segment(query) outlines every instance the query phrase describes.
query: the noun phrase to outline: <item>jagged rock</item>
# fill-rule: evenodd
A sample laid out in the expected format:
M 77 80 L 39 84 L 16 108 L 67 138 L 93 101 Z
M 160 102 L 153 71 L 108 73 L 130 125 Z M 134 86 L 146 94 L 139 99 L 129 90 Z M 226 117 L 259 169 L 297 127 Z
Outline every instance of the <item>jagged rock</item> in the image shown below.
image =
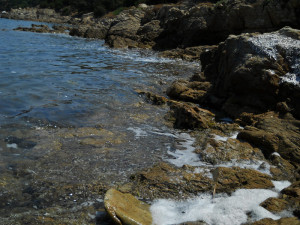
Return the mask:
M 294 183 L 290 186 L 282 190 L 281 193 L 290 197 L 291 198 L 298 199 L 299 202 L 300 198 L 300 181 L 298 181 Z
M 174 99 L 184 101 L 192 102 L 197 103 L 201 103 L 205 101 L 206 97 L 206 93 L 207 91 L 210 87 L 210 83 L 208 82 L 189 82 L 189 83 L 185 81 L 176 81 L 172 83 L 172 84 L 167 90 L 166 92 L 168 96 Z
M 196 152 L 201 156 L 201 160 L 209 163 L 214 165 L 233 161 L 237 162 L 250 161 L 264 161 L 265 159 L 261 151 L 257 148 L 253 148 L 250 144 L 246 142 L 242 142 L 229 136 L 224 135 L 220 135 L 219 138 L 223 136 L 223 141 L 216 140 L 216 136 L 212 134 L 216 131 L 211 130 L 211 138 L 202 140 L 199 144 L 201 144 L 201 148 L 196 148 Z M 218 135 L 217 131 L 215 135 Z
M 266 132 L 266 131 L 248 127 L 246 127 L 246 129 L 242 131 L 238 134 L 238 139 L 241 139 L 247 141 L 255 146 L 260 147 L 265 155 L 268 157 L 274 152 L 278 152 L 279 138 L 273 134 Z
M 212 62 L 206 65 L 204 73 L 208 80 L 212 82 L 213 87 L 210 93 L 218 98 L 223 99 L 223 103 L 220 107 L 230 115 L 237 118 L 242 112 L 254 113 L 265 112 L 269 110 L 275 110 L 279 102 L 286 102 L 286 110 L 291 112 L 294 116 L 299 117 L 300 113 L 298 104 L 300 97 L 300 90 L 299 81 L 297 81 L 299 75 L 300 41 L 297 37 L 300 31 L 286 27 L 276 32 L 263 34 L 245 34 L 238 36 L 231 35 L 225 42 L 219 45 L 218 49 L 214 54 Z
M 294 166 L 288 161 L 284 159 L 277 153 L 270 155 L 270 159 L 271 163 L 276 167 L 271 167 L 270 170 L 271 173 L 274 178 L 274 179 L 283 180 L 287 180 L 285 179 L 292 181 L 296 179 L 297 177 L 297 173 Z
M 259 205 L 265 208 L 269 211 L 274 213 L 278 213 L 284 210 L 286 210 L 288 206 L 288 202 L 286 200 L 277 198 L 269 198 Z
M 300 21 L 298 12 L 300 3 L 294 0 L 285 1 L 280 4 L 275 1 L 270 1 L 259 0 L 255 1 L 227 1 L 222 3 L 212 4 L 206 3 L 198 4 L 193 7 L 186 8 L 175 6 L 164 6 L 159 11 L 157 17 L 161 21 L 161 25 L 164 30 L 157 40 L 157 44 L 156 48 L 161 49 L 168 49 L 182 46 L 186 47 L 207 44 L 215 44 L 225 40 L 229 34 L 238 34 L 246 32 L 267 31 L 279 29 L 284 25 L 299 26 Z
M 108 31 L 108 28 L 103 26 L 104 27 L 88 28 L 86 31 L 84 35 L 85 38 L 90 38 L 101 39 L 105 39 L 106 36 Z
M 31 27 L 18 27 L 14 29 L 14 30 L 30 32 L 43 33 L 67 33 L 68 28 L 64 26 L 53 26 L 52 29 L 46 25 L 44 25 L 32 24 Z
M 176 59 L 177 58 L 189 61 L 199 61 L 200 59 L 200 55 L 204 55 L 204 53 L 209 51 L 212 49 L 218 47 L 216 46 L 195 46 L 193 47 L 189 47 L 182 49 L 183 48 L 178 48 L 170 50 L 166 50 L 159 53 L 160 56 L 163 57 L 172 58 Z M 201 63 L 203 66 L 203 63 L 201 59 Z
M 214 181 L 205 174 L 205 172 L 200 172 L 194 173 L 194 168 L 186 165 L 181 168 L 177 168 L 165 163 L 161 163 L 151 168 L 142 171 L 135 174 L 131 177 L 133 183 L 131 193 L 138 193 L 144 197 L 149 199 L 162 198 L 171 198 L 175 199 L 189 197 L 202 192 L 213 192 Z M 245 189 L 266 189 L 274 187 L 270 176 L 251 169 L 244 169 L 236 167 L 232 168 L 221 167 L 217 169 L 218 175 L 215 181 L 217 182 L 216 191 L 219 193 L 231 193 L 238 189 L 244 188 Z
M 139 90 L 137 90 L 137 93 L 144 95 L 155 105 L 161 105 L 165 104 L 170 101 L 165 97 L 161 96 L 160 96 L 151 92 L 147 92 Z
M 281 191 L 282 195 L 282 198 L 287 201 L 288 201 L 290 209 L 294 209 L 293 210 L 294 215 L 299 217 L 300 215 L 300 210 L 299 212 L 300 204 L 300 181 L 295 181 L 297 182 L 291 183 L 293 184 L 286 188 Z
M 49 22 L 54 23 L 66 23 L 70 20 L 70 16 L 62 16 L 53 9 L 49 9 L 31 8 L 19 8 L 17 9 L 12 9 L 8 12 L 7 13 L 6 17 L 10 19 L 30 20 L 33 21 Z
M 170 108 L 173 116 L 175 120 L 174 126 L 177 128 L 181 128 L 190 129 L 200 128 L 205 129 L 209 127 L 209 124 L 212 119 L 212 116 L 215 115 L 207 110 L 205 110 L 200 108 L 195 105 L 186 103 L 173 103 Z
M 273 188 L 274 186 L 272 182 L 271 181 L 271 176 L 262 173 L 255 170 L 249 169 L 244 169 L 237 167 L 230 168 L 224 167 L 219 167 L 218 170 L 217 189 L 215 189 L 219 192 L 225 192 L 230 193 L 240 188 L 253 189 L 264 189 Z
M 299 128 L 300 122 L 292 117 L 283 118 L 279 118 L 279 115 L 273 112 L 267 112 L 269 113 L 260 114 L 256 115 L 243 113 L 241 120 L 243 121 L 242 124 L 251 124 L 255 127 L 248 127 L 243 131 L 239 133 L 238 138 L 242 139 L 247 141 L 253 145 L 260 148 L 264 152 L 265 156 L 269 157 L 273 152 L 278 152 L 283 159 L 288 160 L 294 164 L 300 164 L 300 144 L 298 140 L 300 136 Z
M 138 45 L 138 39 L 137 33 L 141 25 L 141 20 L 145 14 L 143 10 L 137 9 L 133 7 L 132 9 L 126 10 L 119 14 L 114 20 L 111 24 L 111 26 L 107 33 L 106 42 L 110 47 L 120 48 L 131 47 L 137 47 Z
M 152 218 L 150 210 L 150 206 L 145 203 L 140 201 L 130 194 L 124 194 L 114 189 L 111 189 L 106 192 L 104 200 L 105 208 L 107 212 L 111 218 L 116 224 L 123 225 L 152 225 Z
M 151 44 L 152 47 L 155 43 L 155 39 L 159 36 L 162 31 L 162 29 L 160 26 L 160 21 L 158 20 L 153 20 L 143 25 L 138 29 L 137 34 L 139 37 L 141 41 L 141 42 Z
M 133 193 L 140 193 L 143 197 L 152 199 L 159 198 L 171 198 L 175 199 L 192 196 L 200 192 L 212 191 L 212 180 L 203 174 L 199 173 L 192 173 L 189 169 L 181 168 L 177 168 L 166 163 L 161 163 L 152 167 L 153 168 L 146 169 L 133 175 L 131 178 L 134 183 L 133 188 Z
M 292 225 L 299 225 L 300 223 L 298 218 L 296 217 L 289 217 L 287 218 L 282 218 L 278 220 L 272 220 L 274 219 L 267 218 L 257 221 L 253 223 L 250 224 L 252 225 L 283 225 L 287 224 Z

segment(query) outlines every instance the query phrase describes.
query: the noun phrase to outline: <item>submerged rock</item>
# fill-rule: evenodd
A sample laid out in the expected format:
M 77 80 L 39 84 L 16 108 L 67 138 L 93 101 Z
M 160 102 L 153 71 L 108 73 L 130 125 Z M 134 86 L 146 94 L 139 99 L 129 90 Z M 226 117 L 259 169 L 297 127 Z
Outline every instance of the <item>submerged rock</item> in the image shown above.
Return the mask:
M 123 225 L 152 225 L 152 218 L 150 210 L 150 206 L 138 200 L 130 194 L 124 194 L 114 189 L 111 189 L 106 192 L 104 200 L 105 208 L 107 212 L 111 218 L 116 224 Z

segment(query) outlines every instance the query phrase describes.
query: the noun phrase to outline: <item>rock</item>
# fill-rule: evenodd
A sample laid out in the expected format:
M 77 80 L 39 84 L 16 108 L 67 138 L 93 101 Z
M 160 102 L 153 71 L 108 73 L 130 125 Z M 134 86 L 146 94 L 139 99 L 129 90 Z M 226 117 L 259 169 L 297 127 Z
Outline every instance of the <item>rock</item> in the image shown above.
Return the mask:
M 200 128 L 205 129 L 209 127 L 209 124 L 212 119 L 213 114 L 207 110 L 204 110 L 196 106 L 196 105 L 184 103 L 173 103 L 170 108 L 173 116 L 175 119 L 174 127 L 178 128 L 191 129 Z
M 272 182 L 271 181 L 272 178 L 268 175 L 262 173 L 251 169 L 244 169 L 237 167 L 230 168 L 224 167 L 219 167 L 218 170 L 217 188 L 217 192 L 225 192 L 230 193 L 240 188 L 253 189 L 264 189 L 273 188 L 274 186 Z
M 138 29 L 137 34 L 142 43 L 146 44 L 146 43 L 151 45 L 151 48 L 155 43 L 155 39 L 159 36 L 162 31 L 162 29 L 160 26 L 160 21 L 158 20 L 153 20 L 143 25 Z
M 288 205 L 288 202 L 286 200 L 277 198 L 268 198 L 268 199 L 261 203 L 260 206 L 264 207 L 264 208 L 273 213 L 278 213 L 282 211 L 287 209 Z
M 117 16 L 111 24 L 110 28 L 108 31 L 107 36 L 105 40 L 107 44 L 111 47 L 119 48 L 132 47 L 137 47 L 138 45 L 138 39 L 137 33 L 141 25 L 141 20 L 144 15 L 145 14 L 143 10 L 132 8 L 133 9 L 125 10 Z
M 137 93 L 140 94 L 144 95 L 155 105 L 162 105 L 168 103 L 169 101 L 166 97 L 160 96 L 151 92 L 148 92 L 137 90 Z
M 200 56 L 204 54 L 206 52 L 211 50 L 209 49 L 217 48 L 217 46 L 209 46 L 205 45 L 207 46 L 199 46 L 189 47 L 182 49 L 183 48 L 178 48 L 170 50 L 166 50 L 159 53 L 159 56 L 163 57 L 172 58 L 176 59 L 177 58 L 189 61 L 198 61 L 200 60 Z M 203 66 L 203 63 L 201 59 L 201 63 Z
M 288 196 L 292 198 L 298 199 L 299 202 L 300 198 L 300 181 L 296 181 L 298 182 L 295 182 L 290 186 L 282 190 L 281 193 Z
M 84 36 L 86 38 L 104 39 L 105 39 L 108 31 L 108 28 L 103 26 L 103 27 L 88 28 L 85 33 Z
M 131 176 L 133 184 L 133 188 L 132 192 L 140 195 L 147 199 L 168 198 L 178 199 L 186 197 L 190 197 L 195 195 L 200 192 L 212 191 L 212 180 L 206 176 L 202 173 L 194 173 L 190 171 L 189 167 L 178 168 L 170 165 L 166 163 L 160 163 L 150 168 L 146 169 Z
M 46 25 L 44 25 L 32 24 L 31 27 L 18 27 L 13 30 L 24 31 L 30 32 L 43 33 L 69 33 L 66 31 L 70 28 L 63 26 L 53 26 L 52 29 L 50 28 Z
M 286 179 L 291 181 L 295 180 L 297 176 L 296 173 L 295 166 L 294 166 L 288 161 L 284 159 L 277 153 L 270 155 L 270 159 L 271 163 L 276 167 L 271 167 L 270 170 L 271 173 L 274 178 L 274 179 L 281 180 L 286 180 Z
M 299 73 L 299 62 L 295 59 L 299 58 L 300 46 L 300 41 L 296 37 L 300 31 L 286 27 L 277 32 L 261 34 L 245 34 L 238 36 L 231 35 L 225 42 L 221 44 L 213 55 L 213 59 L 211 63 L 206 64 L 204 73 L 206 78 L 212 82 L 213 87 L 210 93 L 219 98 L 223 99 L 222 108 L 225 112 L 234 117 L 238 117 L 242 112 L 255 113 L 260 113 L 272 110 L 278 109 L 282 112 L 291 112 L 295 117 L 300 116 L 297 103 L 300 99 L 300 89 L 299 82 L 295 80 Z M 280 102 L 286 102 L 285 106 L 280 107 Z
M 300 163 L 300 144 L 297 140 L 300 138 L 299 125 L 300 122 L 292 117 L 284 118 L 279 118 L 279 114 L 272 112 L 260 114 L 255 115 L 251 114 L 243 113 L 241 119 L 243 121 L 242 124 L 251 124 L 255 127 L 248 127 L 237 136 L 240 138 L 247 141 L 253 145 L 260 148 L 264 153 L 266 157 L 269 157 L 272 152 L 278 152 L 282 158 L 290 162 L 295 165 Z
M 294 0 L 285 1 L 277 5 L 275 1 L 266 2 L 261 0 L 255 1 L 227 1 L 222 4 L 219 2 L 216 4 L 200 3 L 192 7 L 185 8 L 181 6 L 163 6 L 158 12 L 157 17 L 161 22 L 161 26 L 164 30 L 157 39 L 157 44 L 154 48 L 161 49 L 171 49 L 180 46 L 186 47 L 207 44 L 215 44 L 225 40 L 229 34 L 238 34 L 248 32 L 265 32 L 275 30 L 287 25 L 299 27 L 299 19 L 298 12 L 300 3 Z
M 216 130 L 209 131 L 211 138 L 205 138 L 204 140 L 200 139 L 201 148 L 196 148 L 195 152 L 201 156 L 201 160 L 209 163 L 215 165 L 227 163 L 230 163 L 231 161 L 240 162 L 242 163 L 246 161 L 260 162 L 265 161 L 264 156 L 258 148 L 253 148 L 249 143 L 245 142 L 241 142 L 233 137 L 230 137 L 233 135 L 226 135 Z M 218 138 L 224 140 L 217 140 Z
M 295 181 L 297 182 L 291 183 L 293 184 L 286 188 L 281 191 L 282 195 L 282 198 L 287 201 L 288 201 L 290 209 L 293 209 L 294 216 L 295 215 L 299 217 L 300 213 L 299 214 L 300 202 L 300 181 Z
M 168 96 L 174 99 L 178 100 L 191 102 L 198 103 L 202 103 L 205 101 L 206 97 L 207 90 L 211 87 L 209 82 L 189 82 L 189 83 L 185 81 L 175 81 L 167 90 L 166 92 Z
M 114 189 L 111 189 L 106 192 L 104 200 L 105 208 L 107 212 L 111 218 L 116 224 L 123 225 L 152 225 L 152 218 L 150 210 L 150 206 L 138 200 L 130 194 L 124 194 Z
M 252 225 L 283 225 L 287 224 L 292 225 L 299 225 L 300 223 L 298 218 L 296 217 L 289 217 L 287 218 L 282 218 L 278 220 L 272 220 L 274 219 L 267 218 L 257 221 L 253 223 L 250 224 Z
M 10 19 L 14 19 L 27 20 L 44 22 L 59 23 L 66 23 L 70 20 L 70 16 L 63 16 L 58 13 L 56 13 L 54 9 L 49 9 L 31 8 L 20 8 L 16 9 L 12 9 L 8 12 L 6 16 Z
M 69 34 L 72 36 L 84 37 L 85 34 L 88 28 L 85 26 L 81 26 L 79 27 L 74 27 L 71 29 Z
M 265 131 L 253 128 L 247 127 L 246 128 L 246 129 L 242 131 L 238 134 L 237 138 L 242 140 L 247 141 L 255 146 L 260 147 L 267 158 L 274 152 L 278 152 L 279 139 L 278 137 L 272 134 Z

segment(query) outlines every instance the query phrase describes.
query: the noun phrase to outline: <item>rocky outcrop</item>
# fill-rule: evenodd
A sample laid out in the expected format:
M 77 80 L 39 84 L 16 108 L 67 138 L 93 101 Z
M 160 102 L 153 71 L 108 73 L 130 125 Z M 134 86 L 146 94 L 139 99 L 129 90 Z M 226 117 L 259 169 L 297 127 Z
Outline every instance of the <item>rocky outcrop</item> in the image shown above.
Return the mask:
M 253 223 L 250 224 L 252 225 L 282 225 L 286 224 L 293 225 L 299 225 L 300 223 L 298 218 L 296 217 L 289 217 L 287 218 L 282 218 L 278 220 L 274 220 L 269 218 L 267 218 L 257 221 Z
M 82 26 L 75 26 L 71 29 L 69 34 L 72 36 L 74 36 L 86 38 L 105 39 L 109 28 L 109 26 L 102 25 L 98 25 L 93 27 L 85 25 L 80 25 Z
M 54 25 L 51 29 L 50 27 L 46 25 L 42 25 L 32 24 L 31 27 L 18 27 L 13 30 L 22 31 L 30 32 L 43 33 L 63 33 L 67 34 L 68 33 L 69 27 L 64 26 L 60 26 Z
M 157 16 L 161 21 L 161 26 L 164 30 L 157 40 L 157 44 L 156 48 L 175 48 L 178 46 L 184 46 L 184 47 L 218 43 L 226 39 L 229 34 L 237 34 L 245 32 L 268 31 L 278 29 L 285 25 L 299 27 L 299 18 L 298 14 L 300 3 L 294 0 L 286 1 L 278 5 L 278 1 L 265 1 L 261 0 L 251 1 L 244 0 L 242 1 L 225 1 L 216 4 L 204 3 L 196 5 L 190 8 L 166 6 L 160 9 Z
M 113 47 L 138 47 L 143 46 L 152 47 L 159 50 L 180 48 L 185 49 L 192 46 L 196 46 L 208 44 L 216 44 L 224 40 L 231 34 L 240 34 L 244 32 L 260 32 L 273 31 L 281 28 L 286 25 L 292 26 L 296 28 L 300 26 L 299 12 L 300 4 L 298 0 L 290 0 L 279 3 L 275 0 L 270 1 L 258 0 L 253 1 L 245 0 L 240 1 L 226 1 L 215 4 L 211 3 L 200 3 L 191 5 L 184 3 L 177 5 L 169 5 L 133 8 L 124 11 L 114 19 L 111 29 L 106 40 L 107 44 Z M 173 55 L 172 51 L 165 54 Z
M 217 190 L 219 192 L 225 192 L 230 193 L 237 189 L 241 188 L 252 189 L 266 189 L 274 187 L 274 186 L 271 181 L 271 177 L 267 175 L 257 171 L 249 169 L 242 169 L 238 167 L 228 168 L 224 167 L 220 167 L 219 169 L 218 167 Z
M 249 114 L 247 115 L 248 120 L 251 124 L 251 126 L 247 126 L 244 130 L 239 133 L 238 138 L 249 142 L 254 146 L 259 147 L 267 158 L 273 159 L 273 161 L 285 166 L 289 167 L 286 162 L 283 162 L 280 158 L 287 160 L 295 165 L 300 163 L 300 145 L 298 140 L 300 136 L 299 129 L 299 121 L 293 118 L 279 118 L 277 113 L 268 112 L 270 113 L 255 115 L 252 114 L 252 118 Z M 280 154 L 279 158 L 271 155 L 276 152 Z M 249 120 L 249 115 L 252 119 Z
M 104 200 L 105 208 L 108 214 L 115 224 L 122 225 L 152 225 L 152 218 L 150 210 L 150 206 L 138 200 L 130 194 L 124 194 L 114 189 L 111 189 L 106 192 Z
M 295 117 L 300 118 L 300 113 L 299 104 L 297 104 L 300 100 L 299 70 L 300 66 L 299 61 L 300 55 L 300 31 L 289 28 L 284 28 L 279 31 L 273 33 L 261 34 L 245 34 L 238 36 L 231 35 L 225 42 L 220 44 L 216 52 L 213 54 L 212 61 L 205 66 L 204 74 L 207 79 L 213 83 L 210 94 L 210 103 L 215 106 L 220 108 L 233 117 L 237 117 L 243 112 L 252 112 L 256 113 L 263 112 L 270 110 L 277 110 L 286 113 L 291 112 Z
M 13 19 L 26 20 L 55 23 L 66 23 L 72 18 L 69 16 L 62 16 L 54 10 L 52 9 L 29 8 L 23 8 L 25 9 L 18 8 L 20 9 L 12 9 L 8 12 L 5 14 L 5 18 Z
M 214 114 L 208 111 L 209 110 L 202 109 L 195 105 L 186 103 L 176 103 L 176 102 L 171 105 L 171 111 L 172 115 L 175 119 L 174 126 L 176 128 L 187 129 L 191 129 L 200 128 L 204 129 L 208 128 Z

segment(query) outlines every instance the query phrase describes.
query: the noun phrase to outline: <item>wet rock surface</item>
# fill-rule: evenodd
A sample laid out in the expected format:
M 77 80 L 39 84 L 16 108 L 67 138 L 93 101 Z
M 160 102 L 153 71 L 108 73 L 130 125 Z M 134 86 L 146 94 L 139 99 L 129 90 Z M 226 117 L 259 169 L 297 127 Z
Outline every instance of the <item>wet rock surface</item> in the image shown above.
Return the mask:
M 109 215 L 113 220 L 117 224 L 128 224 L 137 225 L 141 224 L 146 225 L 152 225 L 152 218 L 150 210 L 150 206 L 138 200 L 130 194 L 124 194 L 114 189 L 111 189 L 106 192 L 104 199 L 105 208 Z

